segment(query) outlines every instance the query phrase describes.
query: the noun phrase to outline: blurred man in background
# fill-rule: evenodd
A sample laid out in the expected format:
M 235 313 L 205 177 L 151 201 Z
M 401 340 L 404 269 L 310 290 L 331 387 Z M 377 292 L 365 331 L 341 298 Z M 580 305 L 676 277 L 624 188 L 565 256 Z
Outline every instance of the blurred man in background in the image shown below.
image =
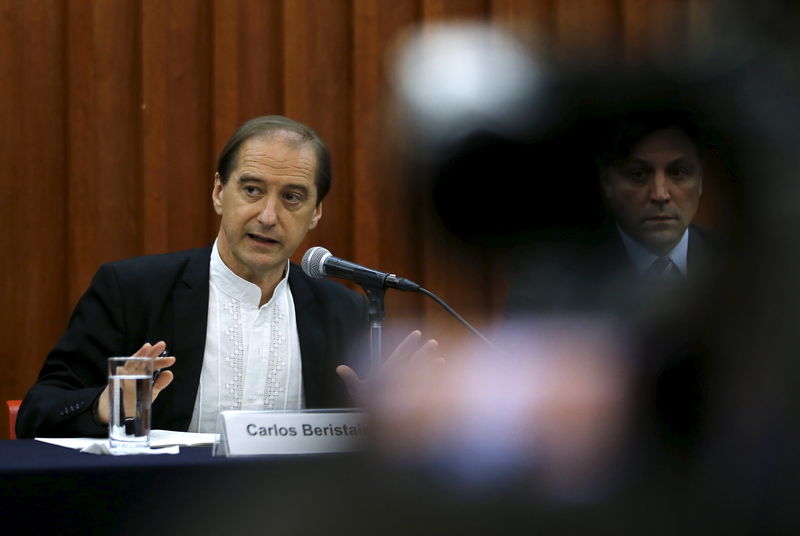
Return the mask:
M 679 299 L 679 295 L 653 294 L 653 289 L 669 283 L 673 291 L 691 280 L 699 285 L 704 277 L 708 276 L 720 254 L 718 241 L 706 230 L 692 223 L 697 211 L 703 189 L 703 135 L 699 126 L 686 111 L 674 109 L 648 109 L 624 114 L 606 123 L 598 140 L 600 147 L 596 161 L 602 195 L 612 221 L 578 240 L 553 241 L 543 244 L 534 244 L 532 255 L 521 262 L 509 302 L 510 314 L 593 311 L 619 314 L 628 319 L 654 308 L 661 309 L 668 303 Z

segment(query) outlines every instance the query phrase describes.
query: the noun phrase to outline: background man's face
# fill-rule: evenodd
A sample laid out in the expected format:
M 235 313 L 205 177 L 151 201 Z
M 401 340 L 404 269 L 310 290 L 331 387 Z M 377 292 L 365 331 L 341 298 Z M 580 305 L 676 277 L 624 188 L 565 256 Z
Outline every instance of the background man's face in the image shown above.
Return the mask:
M 308 231 L 316 226 L 321 216 L 321 204 L 317 205 L 317 191 L 315 183 L 316 157 L 313 148 L 307 145 L 295 146 L 279 135 L 271 138 L 253 138 L 244 142 L 239 150 L 237 167 L 231 173 L 227 183 L 223 186 L 219 177 L 216 178 L 212 199 L 216 212 L 222 216 L 218 245 L 221 258 L 229 268 L 242 278 L 257 284 L 266 277 L 281 274 L 289 258 L 302 241 Z
M 679 241 L 695 215 L 702 190 L 702 168 L 694 143 L 681 129 L 670 127 L 648 133 L 634 145 L 628 158 L 609 167 L 603 175 L 603 187 L 606 199 L 621 229 L 654 254 L 663 255 L 670 251 Z

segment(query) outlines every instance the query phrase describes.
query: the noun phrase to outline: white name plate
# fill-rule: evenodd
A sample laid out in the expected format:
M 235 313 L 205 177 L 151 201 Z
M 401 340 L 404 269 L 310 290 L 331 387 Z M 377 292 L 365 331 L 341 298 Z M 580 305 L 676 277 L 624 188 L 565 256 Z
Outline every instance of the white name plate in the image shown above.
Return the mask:
M 307 410 L 292 412 L 263 410 L 265 411 L 224 411 L 220 413 L 218 423 L 220 438 L 214 449 L 214 455 L 230 456 L 308 454 L 343 452 L 358 450 L 364 442 L 367 433 L 366 414 L 350 410 Z

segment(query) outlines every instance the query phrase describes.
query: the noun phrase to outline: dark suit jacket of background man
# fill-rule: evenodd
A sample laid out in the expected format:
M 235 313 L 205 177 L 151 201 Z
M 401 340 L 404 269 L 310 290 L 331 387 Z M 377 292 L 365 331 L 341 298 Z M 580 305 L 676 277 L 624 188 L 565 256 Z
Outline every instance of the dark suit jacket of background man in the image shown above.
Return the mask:
M 644 279 L 637 273 L 616 227 L 610 224 L 597 232 L 579 239 L 574 237 L 537 245 L 519 255 L 506 309 L 507 316 L 512 319 L 520 316 L 556 313 L 611 313 L 627 320 L 633 315 L 639 315 L 654 304 L 648 302 Z M 669 293 L 674 300 L 693 299 L 702 294 L 701 289 L 716 272 L 723 255 L 721 240 L 709 231 L 698 226 L 690 225 L 687 259 L 688 275 L 678 294 Z
M 719 281 L 727 275 L 722 269 L 727 247 L 715 234 L 692 224 L 690 230 L 687 257 L 688 277 L 665 281 L 651 280 L 637 273 L 615 226 L 604 228 L 599 236 L 576 243 L 540 245 L 517 266 L 518 275 L 511 287 L 506 313 L 510 323 L 521 322 L 523 329 L 538 317 L 569 315 L 598 315 L 602 319 L 612 318 L 629 335 L 639 398 L 634 404 L 649 428 L 654 426 L 669 451 L 683 455 L 702 436 L 709 357 L 705 348 L 710 337 L 706 323 L 717 314 L 725 301 L 718 296 Z
M 100 267 L 89 288 L 79 301 L 73 313 L 67 330 L 47 357 L 36 383 L 28 392 L 19 410 L 17 432 L 19 437 L 48 436 L 99 436 L 107 433 L 107 426 L 98 426 L 92 415 L 92 406 L 107 382 L 107 357 L 132 355 L 146 342 L 166 341 L 169 354 L 178 358 L 171 369 L 176 377 L 153 404 L 152 425 L 154 429 L 186 430 L 190 424 L 202 367 L 206 335 L 209 292 L 209 266 L 212 247 L 141 257 L 109 263 Z M 336 407 L 347 404 L 344 386 L 334 371 L 336 366 L 349 360 L 359 344 L 366 346 L 368 327 L 366 301 L 358 294 L 332 281 L 311 279 L 296 265 L 291 265 L 289 283 L 294 301 L 301 352 L 303 384 L 307 408 Z

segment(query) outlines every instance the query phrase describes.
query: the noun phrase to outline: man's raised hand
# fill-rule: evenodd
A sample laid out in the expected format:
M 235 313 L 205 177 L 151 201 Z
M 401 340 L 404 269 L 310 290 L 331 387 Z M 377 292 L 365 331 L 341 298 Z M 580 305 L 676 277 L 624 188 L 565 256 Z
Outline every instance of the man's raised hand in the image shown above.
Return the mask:
M 145 343 L 138 351 L 133 354 L 133 357 L 150 357 L 154 359 L 154 369 L 162 369 L 172 366 L 176 360 L 175 356 L 160 357 L 166 348 L 166 342 L 160 341 L 155 344 Z M 109 420 L 109 399 L 108 386 L 106 386 L 98 399 L 96 410 L 97 420 L 102 424 L 108 424 Z M 155 400 L 161 391 L 169 385 L 175 377 L 170 370 L 163 370 L 153 384 L 152 399 Z

